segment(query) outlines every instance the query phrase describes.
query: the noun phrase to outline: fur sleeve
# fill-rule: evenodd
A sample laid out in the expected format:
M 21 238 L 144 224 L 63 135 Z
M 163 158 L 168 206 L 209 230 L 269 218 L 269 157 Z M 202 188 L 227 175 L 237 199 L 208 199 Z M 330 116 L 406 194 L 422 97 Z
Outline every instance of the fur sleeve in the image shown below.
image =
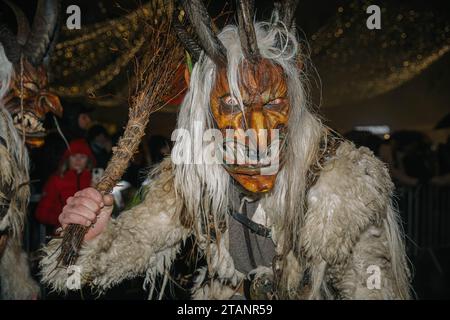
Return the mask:
M 0 299 L 11 300 L 26 300 L 39 298 L 40 289 L 36 282 L 30 276 L 29 264 L 27 256 L 22 249 L 20 243 L 13 237 L 7 239 L 7 243 L 0 261 L 0 274 L 1 288 Z
M 308 194 L 308 211 L 303 229 L 303 245 L 306 253 L 313 266 L 313 296 L 328 294 L 327 284 L 331 283 L 339 291 L 336 295 L 343 298 L 369 299 L 374 298 L 407 298 L 409 287 L 405 253 L 402 236 L 398 228 L 397 216 L 391 204 L 394 187 L 385 165 L 375 157 L 369 149 L 365 148 L 356 149 L 351 143 L 345 142 L 338 149 L 335 156 L 325 164 L 319 178 Z M 383 287 L 380 292 L 367 289 L 367 280 L 371 281 L 371 272 L 381 271 Z
M 10 210 L 10 204 L 12 196 L 11 196 L 10 192 L 13 187 L 13 172 L 11 164 L 11 156 L 7 147 L 6 142 L 2 136 L 1 127 L 0 128 L 0 232 L 8 229 L 9 225 L 8 211 Z M 0 108 L 0 126 L 2 125 L 1 120 L 3 115 Z
M 340 299 L 380 299 L 384 300 L 389 299 L 409 299 L 408 269 L 399 243 L 393 239 L 389 239 L 390 226 L 386 220 L 384 225 L 379 227 L 371 226 L 361 234 L 353 249 L 352 253 L 345 265 L 331 267 L 328 271 L 328 276 L 333 283 Z
M 176 254 L 182 241 L 188 236 L 189 231 L 180 225 L 179 218 L 181 207 L 174 191 L 171 168 L 163 163 L 160 174 L 150 187 L 143 203 L 121 214 L 118 219 L 111 221 L 107 229 L 97 238 L 83 246 L 76 264 L 77 271 L 81 276 L 81 284 L 87 283 L 101 292 L 127 278 L 131 278 L 145 273 L 152 279 L 156 273 L 161 273 L 170 265 Z M 41 262 L 42 274 L 42 280 L 58 291 L 67 291 L 69 269 L 56 269 L 56 260 L 59 253 L 59 247 L 61 240 L 52 240 L 44 250 L 45 256 Z

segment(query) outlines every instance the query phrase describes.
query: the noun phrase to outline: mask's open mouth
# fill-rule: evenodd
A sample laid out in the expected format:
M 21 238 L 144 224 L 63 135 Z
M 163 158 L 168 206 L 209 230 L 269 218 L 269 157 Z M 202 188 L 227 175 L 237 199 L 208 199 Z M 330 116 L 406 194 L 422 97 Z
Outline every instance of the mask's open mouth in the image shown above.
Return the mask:
M 19 133 L 25 132 L 26 138 L 44 138 L 46 135 L 46 131 L 40 119 L 30 112 L 26 112 L 24 113 L 18 113 L 13 116 L 13 122 L 15 126 Z
M 233 165 L 224 164 L 225 167 L 229 172 L 237 174 L 250 175 L 262 175 L 261 170 L 265 168 L 270 168 L 271 166 L 270 164 L 266 165 L 241 165 L 231 164 Z
M 274 148 L 275 144 L 269 147 L 266 151 L 261 153 L 245 144 L 236 144 L 232 143 L 227 146 L 224 142 L 223 149 L 223 153 L 224 167 L 231 173 L 247 175 L 262 175 L 272 172 L 278 168 L 280 159 L 279 140 Z

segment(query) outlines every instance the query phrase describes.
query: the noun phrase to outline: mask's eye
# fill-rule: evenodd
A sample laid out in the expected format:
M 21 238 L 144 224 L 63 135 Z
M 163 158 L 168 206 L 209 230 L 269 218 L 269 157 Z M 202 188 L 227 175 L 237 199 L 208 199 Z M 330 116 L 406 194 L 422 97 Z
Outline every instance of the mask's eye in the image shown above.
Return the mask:
M 276 99 L 269 101 L 265 106 L 266 108 L 273 109 L 271 108 L 275 109 L 279 108 L 285 105 L 286 99 L 284 98 L 277 98 Z
M 229 95 L 222 98 L 223 103 L 229 106 L 238 106 L 239 103 L 238 102 L 236 98 L 232 97 Z
M 234 113 L 240 111 L 239 104 L 239 103 L 236 98 L 233 97 L 229 95 L 227 95 L 221 98 L 221 109 L 223 113 Z

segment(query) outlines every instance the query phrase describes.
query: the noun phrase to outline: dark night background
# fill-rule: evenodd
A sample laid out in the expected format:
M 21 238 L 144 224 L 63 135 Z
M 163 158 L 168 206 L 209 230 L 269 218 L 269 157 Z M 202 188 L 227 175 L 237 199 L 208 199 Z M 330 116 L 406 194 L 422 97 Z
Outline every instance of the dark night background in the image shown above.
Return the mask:
M 437 130 L 436 124 L 450 113 L 450 1 L 406 1 L 333 1 L 301 0 L 297 10 L 296 19 L 300 37 L 308 43 L 311 54 L 311 62 L 317 71 L 309 65 L 312 98 L 324 122 L 342 134 L 348 133 L 358 126 L 387 126 L 389 131 L 381 136 L 379 144 L 388 144 L 396 132 L 413 132 L 426 146 L 424 153 L 431 154 L 418 168 L 428 168 L 429 158 L 439 157 L 440 148 L 446 143 L 449 149 L 450 124 Z M 450 224 L 450 193 L 448 185 L 438 187 L 431 183 L 434 176 L 450 174 L 450 157 L 424 176 L 422 169 L 415 173 L 420 182 L 412 187 L 398 184 L 398 200 L 407 237 L 408 254 L 414 267 L 414 288 L 419 299 L 450 299 L 450 293 Z M 113 131 L 121 128 L 126 121 L 129 66 L 124 66 L 117 77 L 98 89 L 97 97 L 108 97 L 104 100 L 94 99 L 86 94 L 61 96 L 64 108 L 79 104 L 94 106 L 93 118 Z M 64 31 L 60 34 L 59 42 L 78 37 L 86 28 L 125 16 L 148 1 L 117 1 L 63 0 L 62 5 L 63 9 L 72 4 L 80 5 L 82 14 L 82 27 L 80 33 Z M 54 60 L 52 89 L 76 87 L 80 81 L 88 78 L 93 74 L 79 70 L 77 64 L 64 66 L 67 47 L 60 47 L 60 54 L 55 54 Z M 175 126 L 177 106 L 171 106 L 151 116 L 148 133 L 169 137 Z M 115 63 L 120 52 L 97 51 L 98 46 L 109 39 L 99 35 L 99 42 L 86 43 L 98 55 L 92 59 L 93 69 Z M 366 14 L 361 3 L 379 5 L 382 9 L 382 30 L 370 31 L 365 27 Z M 127 290 L 130 298 L 145 298 L 145 292 L 139 291 L 140 280 L 130 283 L 126 283 L 110 293 L 109 298 L 127 298 L 122 290 Z M 273 1 L 257 0 L 257 20 L 270 18 Z M 233 11 L 233 4 L 225 6 L 226 1 L 210 1 L 210 14 L 215 17 L 222 9 Z M 7 7 L 0 1 L 1 20 L 15 29 L 15 19 Z M 37 1 L 14 0 L 32 19 Z M 74 48 L 74 59 L 87 60 Z M 357 133 L 353 137 L 363 145 L 364 137 Z M 419 205 L 411 206 L 412 201 L 420 199 Z M 409 155 L 413 159 L 423 159 L 419 156 Z

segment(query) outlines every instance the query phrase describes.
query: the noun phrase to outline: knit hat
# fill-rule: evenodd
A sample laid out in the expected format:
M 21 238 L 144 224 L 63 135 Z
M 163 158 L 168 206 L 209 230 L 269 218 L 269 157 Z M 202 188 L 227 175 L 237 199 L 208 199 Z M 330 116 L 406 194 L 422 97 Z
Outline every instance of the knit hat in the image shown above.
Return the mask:
M 80 154 L 86 155 L 91 161 L 91 163 L 92 161 L 94 168 L 96 164 L 96 160 L 89 146 L 85 140 L 83 139 L 75 139 L 70 142 L 69 147 L 64 153 L 62 159 L 64 161 L 70 157 L 71 155 Z

